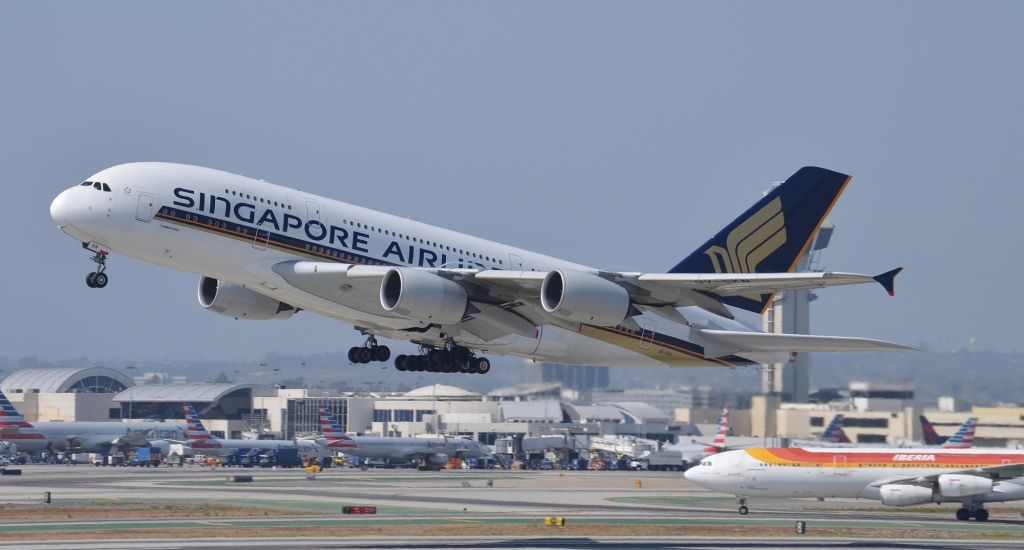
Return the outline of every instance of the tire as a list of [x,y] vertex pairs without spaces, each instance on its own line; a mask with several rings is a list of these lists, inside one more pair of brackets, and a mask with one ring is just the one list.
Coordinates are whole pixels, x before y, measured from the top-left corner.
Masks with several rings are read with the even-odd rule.
[[375,360],[381,362],[385,362],[389,360],[391,355],[391,350],[386,346],[374,346],[371,351]]
[[356,349],[356,357],[359,363],[366,364],[370,363],[373,359],[373,354],[370,348],[360,347]]
[[474,371],[479,374],[485,374],[489,372],[491,368],[491,364],[489,360],[485,357],[479,357],[474,360]]
[[970,510],[966,508],[959,508],[956,513],[956,519],[960,521],[968,521],[971,516]]
[[414,359],[415,371],[420,372],[424,372],[427,368],[427,362],[426,357],[421,355],[412,356]]
[[105,273],[99,272],[95,273],[94,282],[95,288],[103,288],[107,285],[108,281],[108,277]]
[[979,522],[986,522],[989,518],[989,513],[986,509],[980,508],[974,511],[974,516],[975,520]]
[[358,349],[354,347],[349,349],[348,355],[348,359],[350,363],[360,363],[356,354]]
[[396,370],[401,371],[407,371],[406,360],[406,355],[398,355],[395,359],[394,363]]
[[457,371],[460,373],[470,373],[474,372],[473,367],[470,360],[462,360],[457,365]]
[[90,288],[95,288],[95,279],[96,273],[92,272],[87,275],[86,280],[86,285]]
[[738,512],[741,515],[746,515],[750,512],[747,506],[744,505],[739,507]]

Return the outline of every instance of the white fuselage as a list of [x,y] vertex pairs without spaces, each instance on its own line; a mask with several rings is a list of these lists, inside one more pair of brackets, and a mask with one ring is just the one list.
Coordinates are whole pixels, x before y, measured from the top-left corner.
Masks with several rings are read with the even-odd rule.
[[491,455],[489,450],[477,442],[459,438],[435,437],[425,438],[405,437],[348,436],[342,440],[330,440],[326,444],[330,449],[349,456],[367,459],[383,459],[395,462],[408,462],[416,459],[442,455],[446,457],[471,458],[479,458]]
[[230,455],[239,450],[245,450],[257,453],[267,451],[285,449],[298,449],[299,457],[303,459],[317,459],[326,457],[330,455],[329,451],[322,446],[313,441],[307,440],[277,440],[221,439],[211,438],[213,439],[189,441],[189,447],[193,454],[199,454],[222,457]]
[[[857,498],[881,500],[880,488],[890,482],[947,473],[951,474],[972,469],[1024,462],[1024,451],[1001,449],[975,449],[839,448],[748,449],[724,452],[704,459],[684,473],[687,479],[709,490],[746,497],[820,498]],[[997,502],[1024,499],[1024,478],[1014,478],[995,482],[990,492],[971,496],[965,500],[976,502]],[[927,502],[964,502],[964,497],[946,497],[936,491]]]
[[[15,445],[18,451],[30,453],[51,452],[62,452],[68,450],[90,453],[108,453],[129,448],[145,446],[149,440],[160,439],[182,440],[185,436],[185,430],[183,426],[159,422],[100,422],[78,421],[33,422],[33,427],[24,434],[13,434],[3,440]],[[43,438],[35,438],[30,434],[34,433],[42,434]]]
[[[269,268],[291,259],[369,265],[491,269],[523,271],[545,271],[562,268],[593,272],[593,268],[246,177],[206,168],[166,163],[133,163],[105,169],[89,179],[109,185],[110,192],[80,185],[64,191],[52,204],[50,213],[65,232],[96,249],[109,250],[163,266],[235,283],[287,304],[326,315],[386,337],[440,345],[445,339],[438,329],[411,331],[424,325],[384,310],[378,297],[353,292],[342,300],[328,300],[290,285]],[[481,351],[561,363],[630,366],[730,366],[754,362],[788,360],[788,353],[748,354],[706,359],[690,338],[688,325],[670,322],[648,313],[634,318],[644,330],[576,325],[571,328],[541,325],[533,337],[511,335],[485,341],[466,331],[458,336],[459,344]],[[691,322],[724,330],[751,331],[743,324],[693,307],[680,309]]]

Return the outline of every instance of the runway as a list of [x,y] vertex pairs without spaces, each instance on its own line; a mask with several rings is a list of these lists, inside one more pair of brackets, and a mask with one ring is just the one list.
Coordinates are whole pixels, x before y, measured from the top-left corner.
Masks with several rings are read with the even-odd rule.
[[[734,497],[710,493],[689,483],[677,473],[505,471],[328,470],[309,480],[302,470],[179,468],[119,468],[39,465],[22,467],[22,476],[0,476],[0,548],[239,548],[288,546],[299,548],[548,548],[552,547],[679,548],[967,548],[1018,547],[1024,538],[1024,522],[1016,508],[990,508],[993,518],[986,523],[955,521],[953,506],[891,509],[866,501],[751,500],[749,516],[738,516]],[[343,515],[343,506],[376,506],[375,515]],[[545,517],[564,517],[565,526],[543,526]],[[233,475],[253,475],[252,483],[233,483]],[[806,534],[795,533],[796,521],[806,522]],[[44,492],[51,493],[51,504],[42,503]]]

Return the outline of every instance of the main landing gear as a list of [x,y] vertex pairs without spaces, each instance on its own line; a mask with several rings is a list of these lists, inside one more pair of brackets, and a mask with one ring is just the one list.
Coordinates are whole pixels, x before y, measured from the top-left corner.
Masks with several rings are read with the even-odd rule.
[[741,497],[737,499],[739,504],[738,513],[741,515],[746,515],[750,512],[746,504],[746,498]]
[[[101,250],[96,252],[90,259],[98,265],[97,270],[88,274],[86,278],[86,283],[89,288],[104,288],[108,282],[108,277],[105,273],[106,265],[107,252]],[[88,249],[88,245],[83,242],[83,247]]]
[[374,336],[370,335],[364,345],[351,348],[348,353],[348,358],[350,362],[357,364],[367,364],[375,361],[382,362],[387,362],[391,355],[390,347],[378,345]]
[[983,522],[987,521],[989,518],[989,512],[979,503],[972,503],[970,504],[965,504],[964,506],[957,510],[956,515],[957,520],[964,521],[968,521],[973,517],[976,521]]
[[491,362],[486,357],[475,357],[470,349],[451,343],[445,348],[421,347],[421,355],[398,355],[395,360],[395,366],[397,370],[411,372],[422,372],[484,374],[491,370]]

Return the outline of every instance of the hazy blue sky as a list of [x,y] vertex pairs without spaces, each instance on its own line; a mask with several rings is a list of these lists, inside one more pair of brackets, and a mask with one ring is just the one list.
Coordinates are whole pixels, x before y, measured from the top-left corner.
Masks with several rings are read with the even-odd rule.
[[284,322],[239,322],[202,311],[195,300],[197,277],[115,256],[110,263],[111,284],[103,291],[85,288],[88,258],[47,216],[54,195],[107,166],[140,159],[185,162],[225,169],[601,267],[664,271],[757,199],[764,187],[811,163],[855,176],[832,215],[838,231],[823,259],[829,269],[873,273],[905,265],[894,299],[875,287],[824,290],[813,306],[814,333],[863,335],[950,350],[976,336],[978,348],[1021,350],[1021,161],[1024,127],[1023,4],[1008,2],[743,3],[641,2],[282,3],[4,2],[0,26],[0,156],[4,177],[2,232],[6,239],[1,356],[250,358],[272,351],[342,351],[357,341],[351,327],[306,313]]

